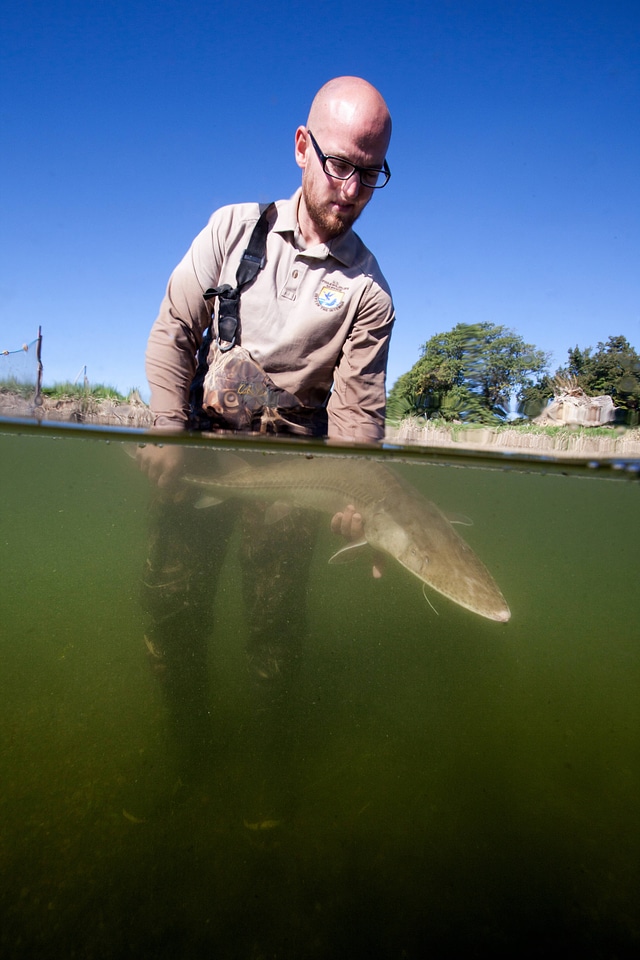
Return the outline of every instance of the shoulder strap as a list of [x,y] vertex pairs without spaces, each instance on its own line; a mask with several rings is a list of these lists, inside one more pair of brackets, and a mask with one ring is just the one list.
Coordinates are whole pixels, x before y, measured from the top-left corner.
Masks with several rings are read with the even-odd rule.
[[253,280],[265,263],[265,257],[267,236],[271,225],[270,216],[275,210],[275,203],[271,202],[262,212],[251,234],[248,245],[241,259],[236,275],[236,283],[238,288],[243,287]]
[[248,245],[243,254],[236,275],[236,287],[234,288],[227,284],[208,289],[203,296],[206,301],[218,296],[219,300],[217,340],[222,351],[230,349],[235,345],[239,318],[238,310],[241,290],[253,281],[265,263],[266,243],[269,230],[271,226],[271,215],[275,209],[275,203],[271,202],[262,212],[251,234]]

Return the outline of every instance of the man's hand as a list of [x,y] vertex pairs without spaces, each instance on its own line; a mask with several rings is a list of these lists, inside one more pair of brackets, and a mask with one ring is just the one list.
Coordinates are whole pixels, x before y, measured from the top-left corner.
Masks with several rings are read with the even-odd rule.
[[[364,539],[364,527],[361,515],[355,509],[354,505],[348,505],[344,510],[339,512],[334,515],[331,521],[331,531],[341,536],[350,541],[359,541]],[[373,577],[377,579],[381,578],[383,574],[383,559],[381,555],[376,553],[374,556],[374,562],[372,570]]]
[[146,473],[150,480],[160,488],[167,488],[173,486],[179,478],[183,468],[183,452],[180,446],[147,444],[136,449],[136,460],[141,470]]

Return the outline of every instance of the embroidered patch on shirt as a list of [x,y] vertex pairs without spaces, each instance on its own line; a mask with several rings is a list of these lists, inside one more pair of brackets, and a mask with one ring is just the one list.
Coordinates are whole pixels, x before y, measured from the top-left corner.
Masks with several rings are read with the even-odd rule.
[[341,306],[344,300],[347,289],[342,287],[336,283],[330,282],[322,285],[316,294],[314,298],[315,303],[322,309],[328,311],[332,311]]

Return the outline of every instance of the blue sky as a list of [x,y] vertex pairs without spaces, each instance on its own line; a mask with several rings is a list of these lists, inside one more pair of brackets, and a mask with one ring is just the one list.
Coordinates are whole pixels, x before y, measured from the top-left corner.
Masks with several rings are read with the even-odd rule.
[[0,206],[0,349],[15,349],[43,328],[45,383],[74,379],[86,364],[89,381],[146,390],[143,350],[170,272],[217,205],[290,196],[300,182],[293,156],[293,135],[318,87],[333,75],[362,75],[380,88],[392,111],[395,130],[388,157],[393,174],[389,187],[375,196],[356,227],[388,277],[398,312],[389,365],[389,385],[414,364],[427,338],[460,322],[490,321],[508,326],[552,356],[552,370],[565,360],[567,349],[623,334],[640,350],[640,2],[636,0],[398,0],[392,3],[299,2],[124,0],[4,0],[2,7]]

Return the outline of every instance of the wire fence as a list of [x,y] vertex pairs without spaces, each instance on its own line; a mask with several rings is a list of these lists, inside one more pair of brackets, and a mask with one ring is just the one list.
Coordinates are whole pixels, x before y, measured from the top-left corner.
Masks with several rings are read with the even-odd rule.
[[0,349],[0,392],[6,394],[14,394],[20,397],[28,399],[37,404],[41,398],[42,378],[42,362],[41,358],[42,340],[42,332],[40,327],[37,338],[30,343],[26,343],[15,349]]

